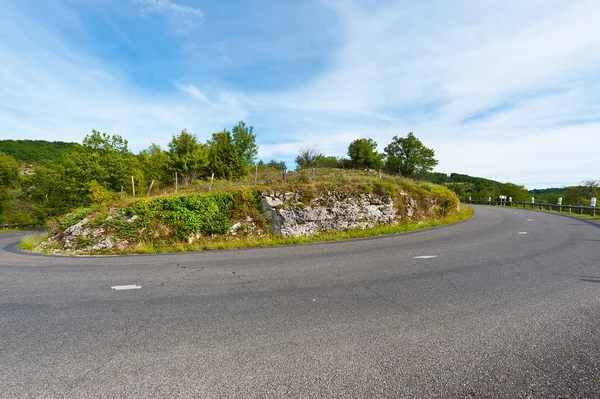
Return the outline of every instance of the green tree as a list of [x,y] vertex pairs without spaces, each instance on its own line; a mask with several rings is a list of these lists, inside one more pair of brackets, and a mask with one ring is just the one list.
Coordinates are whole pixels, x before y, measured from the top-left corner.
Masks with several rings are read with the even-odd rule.
[[168,169],[173,172],[177,172],[184,185],[190,184],[193,178],[199,177],[206,169],[208,162],[208,147],[200,143],[195,135],[189,133],[184,128],[179,135],[173,135],[172,139],[168,144],[169,149],[168,153],[170,160]]
[[376,151],[377,147],[377,143],[371,139],[366,139],[362,138],[353,141],[348,148],[348,155],[350,158],[351,164],[356,168],[360,168],[381,169],[383,165],[383,156]]
[[89,204],[93,197],[98,199],[98,193],[104,191],[119,192],[122,186],[127,192],[131,193],[131,179],[133,175],[139,192],[144,187],[143,174],[137,158],[127,149],[127,141],[117,135],[111,135],[94,131],[83,140],[83,146],[64,154],[55,162],[43,167],[37,167],[34,174],[24,178],[23,187],[26,197],[37,205],[42,219],[64,213],[75,207]]
[[599,195],[600,191],[600,180],[589,179],[582,182],[582,184],[585,188],[586,193],[589,198],[596,197],[596,199]]
[[0,152],[0,217],[8,209],[13,198],[11,191],[11,189],[17,186],[19,181],[19,166],[16,160],[11,156]]
[[161,187],[167,186],[173,182],[173,177],[171,171],[169,170],[171,161],[167,152],[161,149],[159,145],[152,143],[149,148],[141,151],[138,155],[138,159],[144,172],[145,180],[150,182],[154,179],[155,183],[154,187],[163,186]]
[[12,188],[17,186],[19,177],[19,165],[15,159],[11,156],[0,152],[0,187],[8,188]]
[[589,201],[587,199],[585,195],[585,188],[581,186],[566,186],[565,189],[567,193],[563,199],[563,204],[578,205],[589,205]]
[[256,164],[259,166],[264,166],[269,167],[275,169],[279,171],[282,171],[287,169],[286,163],[283,161],[277,161],[273,159],[272,159],[267,163],[266,163],[262,160],[258,160],[260,161]]
[[[497,196],[504,195],[516,202],[526,202],[530,200],[531,196],[528,191],[524,186],[518,185],[511,183],[504,183],[500,185]],[[493,199],[498,201],[498,198]]]
[[300,169],[316,167],[319,161],[323,156],[317,146],[315,146],[308,148],[301,148],[295,160],[296,165]]
[[386,155],[385,169],[391,173],[399,173],[404,176],[410,176],[423,175],[431,171],[439,163],[434,157],[434,150],[424,146],[423,143],[410,132],[406,138],[394,136],[391,143],[385,147],[384,151]]
[[232,132],[234,145],[247,166],[253,165],[258,154],[258,147],[255,142],[256,140],[256,136],[253,132],[253,127],[251,126],[247,127],[244,121],[240,121],[237,125],[233,127]]
[[248,169],[245,161],[234,141],[230,131],[224,130],[218,133],[213,133],[212,138],[208,143],[208,167],[209,171],[215,174],[215,177],[228,179],[229,180],[240,178],[248,174]]

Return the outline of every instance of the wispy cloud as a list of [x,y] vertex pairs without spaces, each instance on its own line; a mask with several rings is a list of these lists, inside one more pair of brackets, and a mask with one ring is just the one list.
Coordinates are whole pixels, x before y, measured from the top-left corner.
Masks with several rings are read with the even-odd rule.
[[140,7],[140,10],[144,13],[161,15],[165,17],[170,26],[177,35],[185,35],[191,32],[204,18],[204,14],[199,8],[178,4],[170,0],[132,0],[134,4]]
[[206,95],[197,88],[194,84],[190,84],[186,85],[176,84],[175,86],[180,90],[201,101],[205,103],[210,104],[210,102]]
[[[576,184],[598,170],[596,156],[582,156],[582,148],[600,148],[600,71],[600,28],[596,16],[600,14],[600,3],[595,0],[504,0],[493,8],[480,0],[367,2],[361,0],[298,2],[270,2],[269,12],[253,3],[225,0],[201,3],[211,18],[204,21],[202,37],[174,38],[156,33],[151,18],[164,18],[176,34],[190,33],[203,19],[203,13],[192,0],[134,0],[136,19],[126,10],[119,14],[118,0],[85,3],[91,12],[83,19],[67,1],[57,0],[42,13],[34,0],[3,4],[0,28],[0,138],[35,138],[78,141],[93,128],[124,135],[136,151],[154,142],[164,145],[175,132],[185,127],[204,138],[243,119],[256,128],[261,158],[285,160],[291,167],[298,149],[316,144],[328,155],[345,156],[349,142],[360,137],[372,137],[382,149],[394,135],[404,135],[411,131],[436,151],[439,171],[466,173],[535,187],[546,183]],[[60,35],[66,16],[92,32],[95,7],[106,7],[116,33],[114,41],[106,41],[99,26],[96,47],[77,41],[77,35]]]

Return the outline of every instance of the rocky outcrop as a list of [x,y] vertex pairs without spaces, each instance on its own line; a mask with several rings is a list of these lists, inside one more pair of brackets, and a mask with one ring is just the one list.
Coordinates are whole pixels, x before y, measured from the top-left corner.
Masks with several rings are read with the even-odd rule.
[[379,197],[368,194],[362,194],[358,196],[345,196],[329,192],[312,200],[308,204],[300,201],[299,194],[270,192],[261,197],[261,209],[269,221],[269,225],[273,234],[285,237],[311,236],[317,233],[352,228],[369,228],[379,224],[397,224],[397,212],[391,197],[387,196]]

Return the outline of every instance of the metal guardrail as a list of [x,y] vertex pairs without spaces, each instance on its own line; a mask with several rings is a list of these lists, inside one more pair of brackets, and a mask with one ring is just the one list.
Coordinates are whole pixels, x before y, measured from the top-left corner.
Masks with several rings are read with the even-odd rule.
[[467,203],[488,205],[492,205],[514,207],[526,209],[533,209],[546,210],[569,213],[587,214],[593,216],[600,215],[600,207],[558,204],[538,203],[525,202],[505,201],[481,201],[473,200],[471,201],[467,200],[462,203]]
[[40,227],[44,225],[41,223],[30,223],[28,224],[0,224],[0,229],[17,229],[31,227]]

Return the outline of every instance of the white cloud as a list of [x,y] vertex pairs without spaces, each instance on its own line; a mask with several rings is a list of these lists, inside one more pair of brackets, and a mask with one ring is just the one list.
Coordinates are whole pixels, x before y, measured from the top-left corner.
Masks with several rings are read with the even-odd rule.
[[176,87],[180,90],[201,101],[205,103],[210,104],[210,102],[206,95],[198,89],[195,85],[191,84],[185,85],[176,84]]
[[178,35],[185,35],[191,32],[204,18],[204,14],[200,9],[189,6],[178,4],[170,0],[132,0],[134,4],[138,5],[143,13],[154,13],[164,16],[173,30]]
[[[480,1],[476,0],[368,2],[346,0],[326,2],[341,27],[327,63],[319,73],[286,89],[266,89],[258,83],[245,91],[224,86],[228,76],[175,76],[163,83],[173,90],[156,91],[130,82],[123,72],[103,61],[74,50],[45,25],[9,8],[0,23],[0,138],[35,138],[79,141],[93,128],[123,135],[137,151],[153,142],[164,144],[180,129],[187,128],[204,139],[212,132],[228,127],[243,119],[257,129],[261,159],[284,159],[291,167],[298,150],[316,143],[325,154],[344,156],[349,142],[360,137],[374,138],[381,151],[394,135],[404,135],[411,130],[437,153],[440,171],[463,173],[538,187],[548,185],[576,184],[586,178],[600,178],[596,159],[589,149],[600,148],[600,73],[596,71],[600,60],[600,26],[594,17],[600,14],[600,2],[589,0]],[[202,10],[165,0],[132,0],[142,12],[162,15],[173,28],[193,29],[203,18]],[[202,56],[203,42],[184,44]],[[237,75],[245,76],[245,71],[236,70]]]
[[[440,161],[439,170],[485,176],[532,185],[538,180],[576,183],[584,178],[583,172],[597,170],[593,157],[581,157],[576,149],[564,150],[572,137],[593,146],[599,144],[598,124],[577,125],[576,120],[600,118],[600,111],[597,107],[600,77],[596,70],[600,57],[600,28],[596,16],[600,14],[600,3],[593,1],[566,1],[497,2],[492,5],[475,1],[465,0],[459,3],[402,1],[389,5],[367,8],[360,2],[330,2],[344,23],[343,42],[329,70],[299,89],[264,95],[259,102],[269,109],[280,109],[279,118],[296,121],[282,140],[289,140],[300,133],[304,141],[317,143],[323,148],[337,148],[336,155],[344,155],[349,139],[372,136],[379,144],[380,151],[395,135],[404,135],[411,131],[435,149]],[[484,110],[503,109],[467,124],[461,121]],[[499,166],[490,160],[504,158],[509,166]]]

